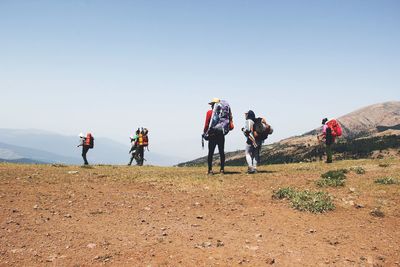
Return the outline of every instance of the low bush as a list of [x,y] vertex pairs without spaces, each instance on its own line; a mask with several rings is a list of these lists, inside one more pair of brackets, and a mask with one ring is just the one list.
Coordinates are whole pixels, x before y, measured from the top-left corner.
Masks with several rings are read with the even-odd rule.
[[349,170],[356,172],[355,173],[360,175],[365,174],[366,171],[361,167],[359,166],[355,167],[353,167]]
[[316,180],[316,185],[320,187],[328,187],[326,186],[335,187],[344,186],[346,177],[345,173],[349,171],[345,169],[340,169],[338,170],[332,170],[325,173],[321,175],[321,180],[320,178],[317,182]]
[[334,210],[335,207],[332,201],[332,197],[328,194],[324,192],[319,192],[321,191],[315,192],[306,190],[302,191],[299,191],[289,187],[285,188],[281,188],[273,194],[273,198],[282,199],[288,199],[291,203],[292,207],[298,210],[303,211],[308,211],[314,213],[322,213],[330,210]]
[[400,181],[397,179],[390,177],[383,177],[385,178],[380,178],[375,180],[374,182],[378,184],[389,185],[396,184],[400,184]]

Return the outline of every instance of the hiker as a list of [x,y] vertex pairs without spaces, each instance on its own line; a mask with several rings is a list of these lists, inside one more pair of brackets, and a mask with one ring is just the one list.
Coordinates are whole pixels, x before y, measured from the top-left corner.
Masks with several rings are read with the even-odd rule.
[[273,133],[272,126],[268,125],[265,118],[256,118],[255,113],[251,110],[245,113],[245,125],[242,129],[243,133],[247,138],[246,140],[245,155],[248,166],[248,173],[250,174],[257,173],[257,166],[260,162],[260,153],[263,142],[267,139],[268,135]]
[[79,135],[80,139],[80,143],[77,147],[83,146],[82,147],[82,157],[84,161],[84,165],[89,165],[86,155],[87,155],[88,151],[94,147],[94,139],[91,133],[87,133],[86,138],[83,133],[80,133]]
[[232,113],[229,105],[226,101],[215,98],[209,103],[211,109],[207,111],[205,123],[203,131],[202,140],[208,141],[208,175],[213,175],[212,166],[213,157],[215,149],[217,145],[220,157],[220,173],[224,175],[225,155],[224,149],[225,143],[225,135],[229,133],[230,130],[233,130]]
[[146,147],[149,152],[148,145],[149,145],[148,132],[149,132],[147,128],[141,128],[141,130],[138,129],[139,131],[137,143],[136,153],[136,157],[137,165],[142,167],[145,160],[144,157],[144,150]]
[[333,154],[332,147],[335,141],[336,137],[340,137],[342,134],[342,130],[340,124],[334,119],[329,120],[325,117],[322,121],[322,125],[323,125],[321,134],[317,136],[319,142],[325,142],[326,148],[326,152],[327,158],[326,163],[332,163],[333,159]]
[[132,163],[135,158],[137,161],[138,144],[138,140],[140,132],[140,129],[138,129],[135,133],[135,135],[130,136],[131,148],[129,151],[129,154],[131,154],[131,156],[130,160],[128,164],[128,166],[131,166]]

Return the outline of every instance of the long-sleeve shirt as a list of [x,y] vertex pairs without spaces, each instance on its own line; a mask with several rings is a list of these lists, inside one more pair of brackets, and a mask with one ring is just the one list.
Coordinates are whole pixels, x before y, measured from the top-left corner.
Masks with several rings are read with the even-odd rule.
[[80,140],[78,147],[86,145],[85,144],[85,140],[86,138],[85,137],[81,137]]
[[210,122],[211,120],[212,115],[213,111],[214,110],[209,110],[208,112],[207,110],[206,117],[206,118],[203,132],[206,133],[208,131]]

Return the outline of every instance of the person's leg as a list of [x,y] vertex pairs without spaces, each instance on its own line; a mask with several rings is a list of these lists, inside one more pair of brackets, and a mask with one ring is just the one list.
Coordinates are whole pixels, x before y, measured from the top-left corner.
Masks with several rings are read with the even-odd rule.
[[140,159],[140,166],[143,166],[144,160],[144,147],[142,146],[139,147],[139,151],[140,155],[139,153]]
[[220,158],[221,165],[220,168],[221,171],[224,172],[225,160],[224,143],[225,145],[225,137],[224,135],[220,135],[218,141],[218,147]]
[[86,156],[89,149],[88,147],[84,146],[83,145],[82,152],[82,156],[84,161],[84,165],[88,165],[89,164],[87,160],[87,157]]
[[257,148],[254,148],[254,154],[253,167],[256,171],[258,164],[259,166],[260,160],[260,153],[262,144],[260,143],[259,142]]
[[213,136],[209,138],[208,145],[208,172],[210,173],[212,170],[212,162],[215,149],[217,144],[215,136]]
[[132,151],[130,160],[128,164],[130,166],[132,163],[135,157],[135,153],[137,152],[133,152]]
[[252,150],[253,146],[246,143],[245,151],[245,155],[248,166],[248,172],[251,172],[252,170],[252,164],[253,166],[252,161],[253,163],[252,154]]
[[327,160],[326,162],[328,163],[332,163],[332,145],[330,144],[325,146],[327,147],[326,148]]

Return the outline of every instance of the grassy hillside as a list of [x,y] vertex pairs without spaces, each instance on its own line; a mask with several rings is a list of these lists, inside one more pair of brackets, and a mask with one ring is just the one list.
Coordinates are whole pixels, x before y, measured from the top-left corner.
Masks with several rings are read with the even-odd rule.
[[304,163],[262,166],[257,175],[246,175],[246,167],[227,167],[227,175],[206,176],[206,168],[181,168],[106,166],[95,166],[87,168],[59,165],[34,165],[0,164],[0,237],[0,265],[86,265],[110,263],[114,265],[145,266],[207,265],[236,266],[247,264],[251,266],[263,266],[273,264],[278,266],[321,265],[348,266],[359,265],[394,266],[399,263],[400,223],[400,162],[396,159],[379,160],[353,160],[336,162],[331,165],[320,163]]

